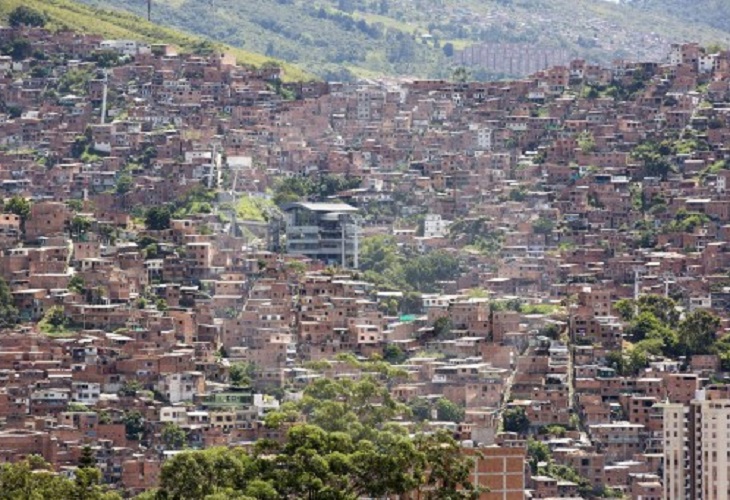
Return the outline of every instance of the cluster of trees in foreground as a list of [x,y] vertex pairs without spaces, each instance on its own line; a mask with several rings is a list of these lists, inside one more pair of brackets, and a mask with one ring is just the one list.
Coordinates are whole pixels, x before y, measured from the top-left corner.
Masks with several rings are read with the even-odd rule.
[[72,479],[56,474],[48,463],[39,456],[32,456],[16,463],[7,463],[0,466],[0,499],[47,500],[67,500],[71,499],[86,500],[121,500],[120,496],[100,485],[101,479],[101,472],[95,466],[95,460],[90,446],[84,449]]
[[[391,398],[387,388],[375,374],[356,380],[337,380],[322,378],[309,385],[299,401],[284,403],[279,410],[267,414],[265,423],[275,434],[277,429],[285,438],[274,440],[261,440],[248,447],[214,448],[200,451],[184,450],[163,463],[159,488],[139,495],[138,500],[199,500],[248,499],[273,500],[289,498],[328,500],[354,500],[361,497],[381,498],[396,495],[406,498],[455,500],[477,498],[482,490],[469,482],[474,458],[463,454],[458,442],[447,432],[422,432],[411,423],[412,413],[409,407]],[[119,497],[99,486],[100,473],[93,466],[93,458],[76,470],[76,479],[72,480],[53,474],[40,458],[0,468],[0,498],[112,500]]]
[[142,499],[264,499],[299,498],[344,500],[362,497],[381,498],[393,495],[426,499],[460,499],[477,498],[480,490],[469,482],[474,459],[463,455],[458,442],[446,432],[418,432],[404,424],[412,419],[410,408],[392,398],[386,386],[373,375],[357,380],[320,379],[307,386],[301,401],[284,403],[278,411],[267,414],[265,422],[268,427],[282,431],[286,435],[284,440],[260,440],[249,448],[216,448],[203,451],[184,451],[164,463],[159,490],[142,495]]
[[694,355],[717,354],[720,358],[723,370],[730,370],[730,336],[717,337],[721,322],[719,318],[710,312],[700,309],[689,312],[682,313],[673,299],[658,295],[644,295],[637,300],[625,299],[617,301],[614,307],[615,312],[628,324],[625,331],[627,339],[631,342],[621,352],[615,351],[608,355],[608,364],[616,369],[620,375],[634,375],[647,366],[652,356],[661,356],[671,358],[682,358],[686,363]]

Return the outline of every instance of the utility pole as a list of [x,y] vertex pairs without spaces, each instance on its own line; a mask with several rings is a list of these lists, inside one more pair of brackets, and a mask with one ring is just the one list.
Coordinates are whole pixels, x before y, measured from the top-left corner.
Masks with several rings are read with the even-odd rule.
[[354,234],[353,235],[354,239],[353,262],[353,269],[359,269],[359,229],[360,229],[358,220],[353,220],[353,230]]
[[362,219],[359,215],[354,215],[356,216],[351,216],[353,236],[353,269],[359,269],[359,235],[361,227]]
[[101,124],[103,125],[105,124],[107,109],[108,87],[108,70],[104,70],[104,76],[103,93],[102,97],[101,118]]
[[346,226],[347,214],[340,214],[339,218],[341,229],[341,265],[342,269],[346,269]]
[[150,21],[151,21],[151,10],[152,0],[148,0],[147,5],[147,20]]
[[639,297],[640,293],[640,283],[641,269],[640,267],[636,267],[635,269],[634,267],[634,286],[633,297],[635,301],[637,301]]

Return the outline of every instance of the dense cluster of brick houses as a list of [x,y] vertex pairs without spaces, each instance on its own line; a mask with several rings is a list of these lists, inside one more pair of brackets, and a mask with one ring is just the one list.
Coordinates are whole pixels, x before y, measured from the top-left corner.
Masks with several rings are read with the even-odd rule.
[[[106,482],[133,494],[155,485],[169,452],[162,430],[172,422],[184,431],[188,447],[241,444],[277,434],[262,424],[262,416],[318,376],[359,376],[347,362],[332,362],[324,373],[308,365],[348,352],[370,358],[395,345],[410,356],[401,366],[409,376],[391,388],[399,400],[446,398],[466,409],[464,422],[436,422],[485,454],[474,474],[491,489],[484,498],[576,498],[578,484],[532,473],[526,462],[526,436],[501,432],[500,415],[506,409],[522,407],[537,438],[546,440],[557,462],[570,466],[597,487],[606,485],[634,499],[664,499],[664,408],[690,407],[700,390],[709,400],[727,398],[722,387],[708,383],[720,369],[717,356],[693,357],[690,372],[680,372],[677,360],[656,359],[638,377],[622,377],[606,365],[606,354],[621,348],[624,325],[612,308],[616,300],[649,293],[671,293],[687,311],[705,307],[725,318],[730,304],[730,202],[726,193],[730,170],[714,167],[730,156],[730,51],[711,55],[696,45],[674,46],[667,64],[618,62],[605,69],[578,60],[513,82],[463,83],[424,81],[358,84],[314,83],[280,84],[278,68],[251,70],[222,55],[180,55],[172,47],[110,41],[69,32],[0,28],[0,38],[26,38],[33,49],[25,60],[0,57],[0,191],[5,200],[18,195],[33,201],[27,221],[10,212],[0,216],[0,274],[9,285],[22,323],[0,336],[0,462],[39,453],[61,472],[71,473],[85,445],[92,445]],[[267,197],[277,177],[321,173],[362,177],[362,187],[339,195],[363,214],[362,235],[392,234],[400,244],[425,253],[439,248],[459,256],[466,271],[443,284],[441,293],[421,295],[420,314],[402,316],[380,306],[389,297],[353,271],[336,271],[313,259],[275,253],[253,245],[250,230],[238,231],[216,209],[172,221],[168,230],[147,230],[138,220],[141,208],[173,201],[200,184],[219,189],[222,203],[240,196]],[[675,133],[699,146],[674,155],[668,175],[647,176],[631,151],[643,141]],[[449,235],[450,221],[472,223],[479,235],[500,234],[499,249],[483,253],[466,246],[469,235]],[[61,308],[75,334],[47,335],[38,324],[53,309]],[[555,312],[531,314],[493,308],[494,300],[517,298]],[[251,389],[230,385],[230,366],[240,361],[254,366]],[[681,230],[670,224],[682,213],[702,214],[701,224]],[[441,317],[450,318],[451,338],[435,338],[432,325]],[[632,99],[608,97],[602,89],[637,85]],[[126,58],[102,71],[93,61],[110,52]],[[554,327],[580,342],[565,343],[539,335]],[[561,438],[538,433],[539,429],[554,424],[569,429]],[[402,221],[425,215],[424,232]],[[640,244],[646,229],[655,229],[655,244]],[[138,435],[130,434],[130,414],[139,419]],[[131,189],[118,189],[122,176],[131,176]],[[544,231],[536,222],[548,220],[555,225]],[[89,225],[74,229],[79,216]]]

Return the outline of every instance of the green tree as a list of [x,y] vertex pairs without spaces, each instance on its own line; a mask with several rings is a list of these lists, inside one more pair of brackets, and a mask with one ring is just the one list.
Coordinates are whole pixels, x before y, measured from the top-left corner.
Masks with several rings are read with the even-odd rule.
[[635,376],[644,368],[648,365],[648,358],[647,351],[638,344],[631,349],[624,351],[611,351],[606,356],[606,365],[616,370],[616,373],[621,376]]
[[236,363],[232,363],[229,370],[229,376],[231,384],[235,386],[250,386],[255,373],[255,367],[252,363],[244,362],[238,362]]
[[164,298],[160,297],[158,297],[156,301],[156,309],[159,311],[163,312],[168,310],[168,306],[167,302]]
[[407,259],[403,265],[403,279],[408,286],[414,290],[426,292],[435,292],[438,288],[438,282],[455,280],[459,276],[461,268],[459,260],[454,256],[447,252],[442,250],[438,250],[413,258]]
[[72,401],[68,403],[66,407],[66,411],[76,413],[82,413],[89,412],[89,407],[82,403]]
[[720,357],[721,367],[722,371],[730,371],[730,335],[724,335],[715,342],[711,350]]
[[433,328],[435,337],[438,339],[447,339],[451,338],[451,333],[453,326],[451,319],[445,316],[435,320]]
[[639,374],[641,370],[642,370],[648,366],[648,359],[647,352],[638,345],[629,351],[628,362],[625,366],[626,375],[634,376]]
[[465,416],[465,409],[461,406],[452,402],[445,398],[439,398],[436,403],[437,418],[441,421],[447,421],[459,423],[462,422]]
[[471,78],[470,72],[464,66],[459,66],[453,71],[452,76],[452,81],[459,83],[464,83],[468,82]]
[[147,210],[145,216],[145,226],[151,230],[164,230],[170,228],[171,212],[169,206],[163,206],[159,207],[152,207]]
[[470,479],[474,462],[471,458],[465,457],[457,442],[443,430],[429,435],[421,435],[416,438],[416,448],[424,454],[427,466],[425,485],[428,489],[435,487],[435,491],[426,491],[425,498],[454,500],[461,499],[477,499],[483,490],[470,483]]
[[550,323],[541,329],[539,332],[540,335],[547,337],[553,340],[559,340],[561,331],[559,326],[554,323]]
[[[358,380],[318,379],[308,386],[301,401],[285,403],[280,410],[267,415],[267,425],[279,427],[286,422],[291,424],[282,442],[263,440],[257,442],[249,456],[243,449],[213,449],[197,452],[183,452],[166,461],[163,466],[159,493],[162,498],[175,499],[239,498],[243,495],[263,499],[286,498],[354,500],[361,497],[384,498],[424,490],[421,498],[475,498],[479,491],[468,482],[474,461],[463,455],[458,443],[445,432],[411,438],[402,426],[389,424],[394,418],[406,416],[408,409],[391,399],[388,389],[370,375]],[[356,363],[351,357],[342,357],[343,362]],[[307,424],[295,423],[306,418]]]
[[566,433],[566,428],[560,425],[548,425],[550,426],[545,426],[540,429],[540,434],[546,434],[554,437],[561,438],[565,437]]
[[637,342],[642,340],[654,332],[663,328],[661,321],[648,311],[644,311],[639,314],[631,323],[626,332],[633,342]]
[[47,18],[44,14],[24,5],[21,5],[11,11],[8,17],[8,22],[11,27],[29,26],[36,27],[42,27],[47,23]]
[[431,419],[431,406],[426,398],[418,397],[409,402],[409,406],[414,418],[418,421],[423,421]]
[[171,450],[178,450],[184,448],[187,442],[187,436],[184,430],[174,423],[168,422],[163,428],[161,434],[161,439],[166,449]]
[[247,483],[244,492],[244,496],[258,500],[277,500],[280,498],[278,493],[274,487],[270,482],[259,479],[254,479]]
[[362,241],[360,252],[360,269],[364,271],[373,271],[374,273],[383,274],[390,270],[397,268],[401,265],[401,258],[398,252],[397,241],[391,236],[379,235],[366,238]]
[[421,293],[410,291],[404,293],[403,298],[401,302],[401,309],[404,314],[420,314],[422,311],[423,303],[423,299]]
[[68,319],[62,306],[54,306],[47,310],[43,318],[43,321],[55,329],[63,328],[68,325]]
[[533,474],[538,474],[538,465],[541,463],[549,463],[552,459],[552,455],[548,446],[546,443],[536,440],[533,438],[529,438],[527,442],[527,455],[529,464]]
[[12,213],[16,215],[20,218],[21,228],[24,232],[25,223],[30,216],[31,210],[31,202],[25,198],[15,195],[6,202],[4,206],[4,210],[9,213]]
[[125,380],[119,392],[119,396],[127,396],[127,397],[136,395],[137,391],[143,390],[142,384],[137,380]]
[[22,37],[14,37],[6,43],[0,46],[0,50],[3,55],[9,55],[15,61],[21,61],[31,57],[33,49],[31,42],[27,39]]
[[521,434],[526,434],[529,430],[530,426],[530,422],[523,407],[516,407],[514,408],[509,408],[503,412],[503,427],[506,432],[515,432]]
[[383,359],[388,362],[392,364],[398,364],[402,363],[406,360],[408,356],[403,351],[397,344],[389,344],[384,347],[383,352]]
[[134,180],[131,175],[127,174],[123,174],[118,177],[116,182],[115,189],[116,194],[123,195],[129,192],[133,189],[134,185]]
[[91,468],[96,467],[96,457],[94,452],[91,446],[87,445],[82,448],[82,452],[78,463],[78,467],[83,468]]
[[83,210],[84,208],[84,204],[83,200],[77,199],[69,199],[71,200],[67,200],[66,204],[69,209],[75,213],[77,213]]
[[315,188],[311,177],[296,176],[292,176],[280,180],[275,184],[273,200],[276,205],[280,207],[288,203],[299,201],[305,199],[314,192]]
[[139,411],[136,410],[125,413],[124,418],[125,430],[127,439],[136,441],[141,439],[145,431],[145,420],[142,414]]
[[88,86],[94,75],[92,72],[86,69],[71,69],[63,74],[59,80],[57,85],[57,89],[60,94],[66,94],[85,95],[88,91]]
[[69,230],[72,236],[79,237],[83,234],[89,231],[93,222],[87,217],[79,215],[75,215],[72,219],[69,224]]
[[0,276],[0,328],[8,328],[13,326],[19,322],[19,314],[18,310],[15,306],[13,296],[7,282]]
[[94,467],[78,467],[74,472],[75,477],[73,481],[56,474],[48,463],[38,456],[30,456],[24,460],[11,464],[3,464],[0,468],[0,498],[4,499],[41,500],[66,500],[70,499],[87,500],[122,500],[117,494],[108,492],[100,485],[101,475],[100,471]]
[[621,351],[611,351],[606,354],[606,365],[609,367],[614,369],[619,375],[624,373],[624,359],[623,355]]
[[572,467],[561,464],[551,464],[547,471],[549,476],[559,480],[569,481],[577,485],[580,492],[581,492],[581,496],[587,495],[591,488],[590,482],[585,478],[581,477]]
[[532,224],[532,228],[534,233],[539,234],[548,234],[552,232],[555,227],[555,222],[545,217],[540,217]]
[[0,496],[5,499],[42,500],[66,500],[73,497],[74,491],[72,482],[54,473],[50,465],[38,456],[31,456],[16,463],[7,463],[0,465]]
[[113,226],[109,224],[100,224],[97,231],[102,240],[108,244],[114,244],[118,235],[117,229]]
[[83,292],[85,288],[85,281],[82,276],[78,274],[74,274],[69,281],[67,288],[72,291],[79,293]]
[[619,317],[625,321],[630,321],[634,316],[636,307],[633,300],[629,299],[620,299],[613,304],[613,310],[617,313]]
[[635,147],[631,154],[633,158],[643,163],[644,173],[645,176],[659,177],[666,178],[669,173],[673,171],[673,166],[670,160],[670,155],[674,152],[671,145],[664,143],[659,143],[648,141]]
[[676,327],[679,321],[680,315],[675,301],[662,295],[648,294],[638,298],[637,305],[639,312],[649,312],[664,324],[670,327]]
[[[164,494],[163,498],[168,498],[172,500],[203,500],[214,493],[217,485],[227,486],[225,478],[215,476],[214,453],[224,453],[216,448],[202,452],[185,452],[178,454],[163,464],[161,475],[160,489]],[[234,473],[238,471],[236,465],[231,457],[229,464],[234,468]]]
[[442,50],[445,56],[448,57],[453,57],[454,53],[454,48],[453,43],[449,42],[446,42],[443,46]]
[[720,319],[716,316],[704,310],[697,310],[687,315],[678,325],[679,341],[679,349],[681,353],[687,356],[698,354],[707,354],[711,352],[716,341],[716,335],[720,327]]
[[577,143],[579,147],[583,153],[590,153],[595,151],[596,147],[595,140],[592,133],[588,131],[582,131],[577,138]]

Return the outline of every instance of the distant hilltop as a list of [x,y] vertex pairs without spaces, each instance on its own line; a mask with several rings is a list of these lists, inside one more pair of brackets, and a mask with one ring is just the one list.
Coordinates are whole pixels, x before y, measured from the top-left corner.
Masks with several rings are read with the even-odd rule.
[[[483,80],[525,76],[531,72],[578,58],[597,64],[608,64],[615,59],[642,61],[661,61],[669,44],[695,40],[705,45],[716,43],[730,45],[730,3],[723,0],[680,1],[636,0],[630,3],[587,0],[384,0],[373,1],[339,0],[259,0],[255,2],[152,0],[152,21],[253,52],[299,65],[324,79],[337,81],[379,77],[448,78],[458,66],[467,66],[473,78]],[[95,8],[123,9],[141,16],[147,16],[147,1],[119,2],[112,0],[78,0]],[[527,47],[527,54],[509,55],[513,47]],[[484,46],[494,50],[494,55],[482,55]]]

